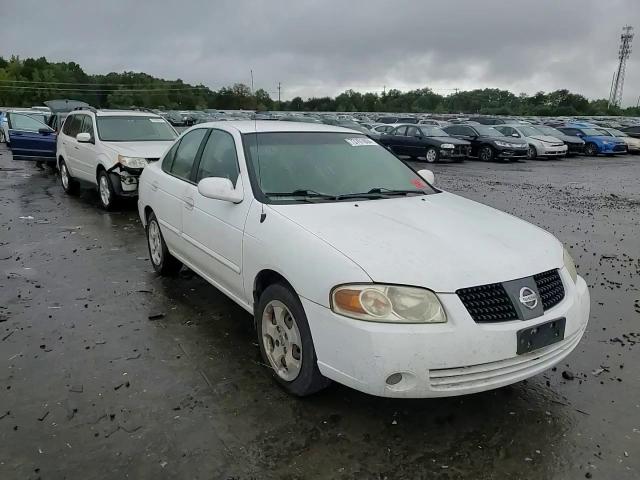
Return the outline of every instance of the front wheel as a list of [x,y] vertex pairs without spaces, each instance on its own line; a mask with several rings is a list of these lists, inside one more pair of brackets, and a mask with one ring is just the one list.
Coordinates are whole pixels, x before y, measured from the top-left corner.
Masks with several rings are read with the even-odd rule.
[[588,143],[585,147],[584,151],[587,156],[596,156],[598,153],[598,149],[596,145],[592,143]]
[[438,160],[439,156],[438,152],[435,148],[431,147],[432,148],[428,148],[426,152],[425,157],[427,163],[434,163]]
[[258,341],[261,354],[264,361],[271,369],[273,378],[290,394],[298,396],[306,396],[317,392],[330,385],[330,380],[320,374],[317,364],[317,359],[306,315],[298,296],[288,287],[282,284],[276,283],[267,287],[260,297],[255,313]]
[[6,140],[5,139],[4,131],[2,130],[0,130],[0,143],[5,143]]
[[116,195],[113,188],[109,174],[105,170],[101,170],[98,175],[98,190],[100,203],[102,208],[108,211],[112,211],[115,207],[116,201]]
[[531,160],[536,159],[538,155],[537,152],[536,148],[532,145],[530,145],[528,149],[527,156],[527,158]]
[[492,161],[494,158],[494,152],[492,147],[488,145],[485,145],[480,148],[479,152],[479,156],[480,160],[487,162]]

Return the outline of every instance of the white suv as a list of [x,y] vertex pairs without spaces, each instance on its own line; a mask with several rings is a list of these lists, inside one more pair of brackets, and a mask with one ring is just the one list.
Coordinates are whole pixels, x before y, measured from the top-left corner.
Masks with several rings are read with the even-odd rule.
[[133,197],[137,195],[138,187],[138,179],[143,169],[149,162],[158,160],[172,144],[177,135],[173,127],[161,117],[150,112],[122,110],[99,110],[85,107],[73,111],[67,117],[58,137],[56,157],[63,188],[69,194],[77,193],[81,181],[87,182],[97,187],[101,206],[108,210],[112,209],[119,197]]

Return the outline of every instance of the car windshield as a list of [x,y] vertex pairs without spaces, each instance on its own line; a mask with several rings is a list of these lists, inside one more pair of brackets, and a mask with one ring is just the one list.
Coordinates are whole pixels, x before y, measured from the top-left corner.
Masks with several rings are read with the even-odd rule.
[[524,126],[519,126],[518,128],[521,133],[526,137],[532,137],[537,135],[541,135],[539,131],[532,127]]
[[626,137],[629,136],[625,133],[619,130],[615,129],[609,129],[608,132],[610,132],[613,136],[618,137]]
[[99,138],[103,141],[118,142],[153,141],[171,141],[175,139],[177,135],[170,125],[164,119],[157,117],[135,116],[97,116],[97,126]]
[[262,194],[272,203],[283,203],[317,201],[337,201],[349,198],[360,200],[383,198],[396,194],[423,195],[437,192],[404,163],[374,141],[363,135],[344,133],[307,132],[276,132],[272,133],[245,134],[243,138],[253,177]]
[[501,137],[505,135],[493,127],[482,125],[473,125],[473,128],[477,131],[480,136],[493,137]]
[[562,135],[560,136],[565,136],[565,134],[558,130],[552,127],[546,126],[535,126],[534,128],[541,133],[545,135],[555,136]]
[[611,136],[611,135],[601,130],[591,128],[585,128],[587,129],[582,129],[582,133],[587,136]]
[[422,132],[424,136],[431,137],[448,137],[449,135],[443,130],[441,128],[429,126],[421,126],[419,127]]

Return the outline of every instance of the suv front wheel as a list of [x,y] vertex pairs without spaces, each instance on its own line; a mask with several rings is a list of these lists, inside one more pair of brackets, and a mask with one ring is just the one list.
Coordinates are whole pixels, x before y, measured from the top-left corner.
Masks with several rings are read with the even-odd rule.
[[61,182],[63,189],[67,194],[72,195],[76,195],[79,190],[79,185],[77,181],[73,178],[69,172],[64,160],[60,160],[59,167]]
[[113,210],[115,206],[116,202],[116,195],[113,188],[109,174],[105,170],[101,170],[98,175],[98,191],[100,203],[103,208],[108,211]]

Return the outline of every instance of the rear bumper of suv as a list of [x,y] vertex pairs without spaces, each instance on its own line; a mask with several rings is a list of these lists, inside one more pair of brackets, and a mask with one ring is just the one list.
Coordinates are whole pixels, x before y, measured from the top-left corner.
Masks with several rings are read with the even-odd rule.
[[[580,276],[575,285],[565,268],[560,271],[566,294],[562,301],[538,318],[524,321],[518,320],[499,323],[478,323],[474,321],[457,294],[438,294],[449,319],[446,324],[396,324],[369,322],[352,319],[336,314],[332,310],[303,298],[302,302],[309,322],[320,370],[323,375],[357,390],[377,396],[411,398],[442,397],[468,394],[492,389],[518,382],[540,373],[561,361],[576,347],[586,328],[590,311],[590,299],[587,285]],[[563,340],[525,354],[517,355],[517,331],[562,318],[567,319]]]

